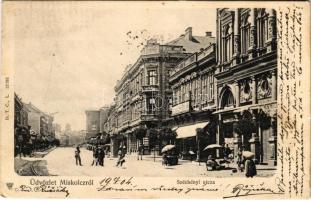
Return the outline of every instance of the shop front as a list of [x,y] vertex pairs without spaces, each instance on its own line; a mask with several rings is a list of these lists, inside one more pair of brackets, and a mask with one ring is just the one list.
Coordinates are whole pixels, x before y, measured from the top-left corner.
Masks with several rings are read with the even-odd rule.
[[182,159],[191,160],[201,160],[204,155],[203,149],[209,144],[211,144],[214,142],[210,134],[209,136],[208,130],[209,122],[201,122],[199,123],[183,126],[176,128],[177,138],[176,137],[176,142],[177,150],[180,155]]
[[246,106],[236,109],[228,111],[218,112],[219,119],[218,126],[218,130],[217,143],[220,145],[227,145],[232,151],[236,160],[239,149],[252,152],[255,154],[254,161],[257,163],[273,165],[276,165],[276,134],[277,136],[276,127],[276,103],[257,106]]

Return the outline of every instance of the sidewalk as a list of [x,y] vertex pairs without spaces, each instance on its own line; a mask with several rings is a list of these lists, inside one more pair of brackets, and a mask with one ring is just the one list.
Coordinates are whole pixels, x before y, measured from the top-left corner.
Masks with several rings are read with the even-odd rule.
[[[239,172],[241,171],[234,172],[231,170],[235,169],[239,168],[238,167],[236,163],[230,163],[228,166],[226,163],[226,169],[220,170],[211,171],[207,171],[206,168],[205,162],[200,162],[187,160],[183,160],[179,159],[178,161],[178,165],[176,166],[171,166],[169,167],[180,168],[185,168],[196,169],[197,171],[201,171],[199,175],[201,176],[214,177],[243,177],[245,176],[245,172]],[[262,165],[258,164],[259,165],[256,165],[257,172],[257,176],[255,177],[269,177],[273,176],[276,172],[277,166]],[[150,162],[158,163],[163,161],[161,156],[156,156],[155,158],[155,162],[154,161],[154,155],[143,155],[142,160],[142,161]],[[127,155],[128,159],[133,161],[137,161],[137,154],[129,154],[131,155]]]
[[46,150],[42,151],[38,151],[34,152],[34,157],[37,158],[42,158],[55,149],[57,148],[54,146]]
[[23,176],[37,176],[48,175],[48,172],[46,168],[46,161],[39,159],[44,157],[52,151],[56,149],[56,147],[53,147],[44,151],[38,152],[34,152],[34,156],[32,157],[23,157],[16,156],[14,159],[14,168],[16,173]]

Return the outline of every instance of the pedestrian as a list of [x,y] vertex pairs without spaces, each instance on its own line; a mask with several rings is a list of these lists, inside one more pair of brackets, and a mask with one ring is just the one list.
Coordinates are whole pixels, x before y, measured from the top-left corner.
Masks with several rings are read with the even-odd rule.
[[168,166],[166,165],[170,164],[168,162],[167,152],[163,152],[162,157],[162,165]]
[[245,161],[245,175],[246,177],[250,177],[253,178],[253,176],[257,175],[257,172],[255,163],[252,158],[246,158]]
[[124,156],[125,158],[125,153],[123,151],[121,147],[118,151],[118,160],[116,166],[117,168],[120,164],[121,168],[122,166],[123,165],[125,161]]
[[100,148],[99,149],[98,156],[99,164],[100,166],[104,166],[104,163],[105,153],[104,149]]
[[80,153],[80,149],[79,146],[77,146],[75,151],[75,155],[76,165],[78,165],[82,166],[81,161]]
[[98,147],[97,146],[93,146],[93,161],[91,165],[91,166],[95,165],[96,167],[98,164]]
[[210,156],[209,154],[208,159],[206,163],[206,167],[208,171],[211,171],[220,169],[220,166],[211,154]]
[[138,156],[137,160],[140,160],[138,159],[142,160],[142,156],[144,151],[144,149],[143,145],[140,145],[138,149]]
[[243,172],[244,167],[244,163],[243,154],[242,156],[243,151],[242,147],[239,147],[239,149],[237,153],[237,160],[238,170],[242,172]]

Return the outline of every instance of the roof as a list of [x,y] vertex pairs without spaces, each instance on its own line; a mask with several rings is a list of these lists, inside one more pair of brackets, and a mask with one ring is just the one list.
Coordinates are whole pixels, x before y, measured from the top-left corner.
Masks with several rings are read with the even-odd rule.
[[203,48],[205,48],[209,46],[213,43],[215,43],[215,37],[209,36],[191,36],[190,40],[187,36],[188,35],[181,35],[180,37],[172,41],[167,43],[167,45],[172,45],[183,46],[183,49],[184,47],[186,53],[193,53],[198,52]]
[[39,113],[43,113],[40,109],[33,105],[34,104],[28,103],[30,104],[24,104],[24,105],[28,111],[33,111]]

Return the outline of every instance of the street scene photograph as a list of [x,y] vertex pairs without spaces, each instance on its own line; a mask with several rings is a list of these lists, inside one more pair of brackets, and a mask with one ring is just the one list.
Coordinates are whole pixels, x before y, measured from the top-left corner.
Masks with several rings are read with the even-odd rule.
[[166,177],[245,177],[249,178],[264,177],[272,177],[277,171],[277,23],[276,10],[268,8],[213,8],[203,7],[198,4],[191,8],[183,7],[176,9],[167,5],[150,6],[143,8],[136,4],[125,4],[117,9],[100,3],[93,6],[51,4],[45,6],[44,2],[35,4],[19,6],[21,10],[12,16],[14,23],[14,64],[14,147],[14,171],[21,176],[107,176]]

